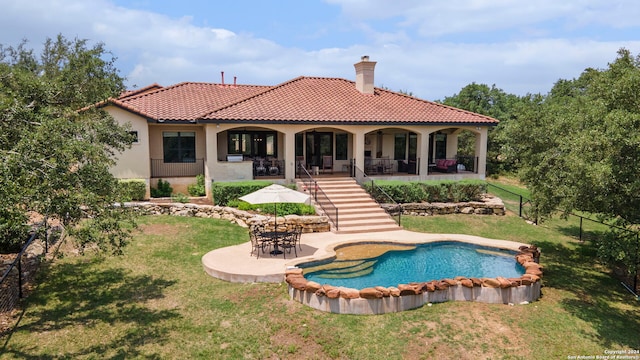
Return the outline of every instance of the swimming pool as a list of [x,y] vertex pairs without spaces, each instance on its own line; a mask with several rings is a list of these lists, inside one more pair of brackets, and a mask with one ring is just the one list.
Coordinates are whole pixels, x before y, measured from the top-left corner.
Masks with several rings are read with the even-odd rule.
[[[294,266],[289,266],[285,273],[290,298],[320,311],[344,314],[368,315],[404,311],[420,307],[425,304],[449,301],[473,301],[497,304],[527,304],[538,299],[541,295],[542,266],[538,262],[541,253],[537,247],[525,244],[466,235],[447,234],[445,238],[442,234],[427,235],[420,234],[420,238],[391,239],[348,241],[326,247],[328,257],[296,262]],[[366,283],[346,283],[342,279],[365,279]],[[431,273],[425,270],[433,265],[443,271]],[[371,274],[393,275],[388,278],[376,278]],[[417,260],[415,256],[423,251],[428,256]],[[439,250],[454,250],[451,256]],[[460,244],[463,248],[453,249]]]
[[330,260],[298,264],[307,280],[319,283],[358,289],[377,286],[389,287],[403,284],[459,277],[474,278],[493,278],[497,277],[516,278],[524,274],[526,269],[515,260],[516,251],[507,250],[454,241],[442,241],[430,243],[409,245],[371,243],[362,243],[343,246],[336,249],[336,257]]

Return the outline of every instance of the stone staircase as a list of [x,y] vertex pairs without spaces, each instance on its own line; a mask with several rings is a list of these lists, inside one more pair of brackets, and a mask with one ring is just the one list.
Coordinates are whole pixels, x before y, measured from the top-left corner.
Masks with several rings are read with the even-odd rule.
[[[400,228],[397,224],[371,197],[353,178],[324,178],[316,179],[318,185],[324,192],[330,200],[338,209],[338,233],[342,234],[386,231],[399,230]],[[320,203],[323,200],[318,199]],[[332,224],[332,230],[335,230]]]

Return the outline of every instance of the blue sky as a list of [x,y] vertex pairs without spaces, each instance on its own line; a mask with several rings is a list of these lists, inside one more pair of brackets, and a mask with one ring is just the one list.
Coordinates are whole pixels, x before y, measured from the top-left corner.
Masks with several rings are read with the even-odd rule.
[[104,0],[48,0],[28,1],[0,0],[0,44],[14,45],[27,38],[31,46],[38,49],[47,37],[54,37],[58,34],[103,42],[118,58],[117,65],[130,88],[157,83],[165,86],[184,81],[219,82],[223,70],[228,83],[235,75],[241,84],[277,84],[298,76],[338,77],[355,80],[353,65],[364,54],[376,62],[375,85],[408,92],[421,98],[436,100],[455,94],[472,82],[494,85],[508,92],[519,95],[548,92],[557,80],[575,78],[586,68],[604,68],[615,59],[617,50],[623,46],[635,54],[640,54],[640,4],[633,0],[577,0],[573,1],[541,0],[530,2],[515,0],[450,0],[445,2],[428,0],[236,0],[232,1]]

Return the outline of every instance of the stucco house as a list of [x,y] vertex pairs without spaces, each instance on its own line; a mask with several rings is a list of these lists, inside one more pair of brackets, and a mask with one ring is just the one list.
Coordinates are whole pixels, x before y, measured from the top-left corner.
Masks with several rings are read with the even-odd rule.
[[[355,66],[355,81],[338,78],[309,77],[301,76],[274,86],[226,84],[223,75],[221,83],[203,83],[187,82],[165,87],[155,84],[106,101],[102,105],[119,123],[130,123],[137,140],[131,148],[120,154],[112,173],[120,179],[145,179],[148,188],[157,184],[158,179],[168,180],[176,191],[186,192],[186,186],[195,182],[195,175],[204,174],[208,194],[212,181],[237,181],[268,177],[280,183],[293,182],[299,165],[320,176],[329,173],[351,176],[357,173],[369,176],[411,180],[426,179],[440,179],[485,178],[488,127],[498,124],[496,119],[373,86],[375,63],[364,56]],[[469,132],[475,140],[475,154],[458,155],[458,136],[463,132]]]

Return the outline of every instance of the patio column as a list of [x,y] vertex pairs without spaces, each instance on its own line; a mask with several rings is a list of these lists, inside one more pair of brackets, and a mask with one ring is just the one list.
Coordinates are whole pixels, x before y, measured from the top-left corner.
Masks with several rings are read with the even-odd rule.
[[287,131],[284,135],[284,144],[285,152],[284,156],[285,166],[285,174],[286,178],[289,182],[294,183],[296,174],[295,153],[295,131]]
[[355,160],[355,166],[364,172],[365,164],[364,158],[365,148],[365,133],[360,130],[353,133],[353,152]]
[[487,151],[488,127],[477,127],[478,133],[476,133],[475,142],[475,153],[478,158],[478,167],[477,172],[484,180],[486,173],[486,163]]
[[417,155],[420,162],[419,165],[419,173],[422,178],[428,175],[429,152],[432,150],[429,147],[429,131],[425,130],[418,133],[418,144]]
[[212,195],[211,188],[211,182],[213,178],[214,171],[217,160],[217,146],[218,148],[217,139],[217,130],[215,124],[205,124],[205,149],[206,147],[205,156],[205,182],[206,196],[210,199]]
[[458,136],[462,129],[459,129],[447,136],[446,151],[446,158],[449,159],[453,159],[457,155],[458,147]]

